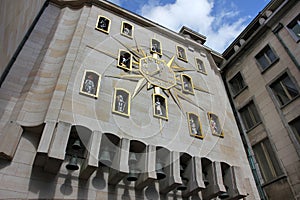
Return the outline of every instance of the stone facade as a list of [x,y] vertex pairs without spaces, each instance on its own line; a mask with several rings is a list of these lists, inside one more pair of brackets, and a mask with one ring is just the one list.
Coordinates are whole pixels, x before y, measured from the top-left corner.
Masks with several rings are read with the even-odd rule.
[[[228,192],[228,199],[259,199],[259,197],[239,132],[217,64],[222,59],[221,55],[203,45],[205,38],[184,28],[182,34],[178,34],[105,1],[51,1],[41,15],[0,88],[1,109],[0,134],[0,198],[115,199],[179,199],[183,198],[216,199]],[[127,115],[113,111],[116,88],[129,92],[131,101]],[[83,91],[84,75],[91,72],[99,78],[99,93],[92,95]],[[167,119],[153,117],[155,100],[152,95],[164,96]],[[133,56],[132,60],[133,70],[128,70],[118,67],[119,49],[130,52]],[[141,58],[152,58],[158,63],[144,68],[155,66],[161,68],[150,76],[141,73]],[[188,120],[189,112],[198,116],[199,123],[197,131],[201,131],[201,137],[192,134],[193,127]],[[132,25],[134,34],[132,39],[121,34],[123,21]],[[151,39],[156,39],[161,43],[162,55],[151,51]],[[169,81],[177,81],[169,88],[165,89],[164,80],[155,74],[163,70]],[[98,24],[99,15],[110,21],[109,28],[101,31]],[[184,92],[183,74],[190,78],[191,92]],[[195,62],[195,58],[200,59],[205,67],[205,72],[200,72]],[[157,164],[162,164],[162,171],[167,177],[159,181]],[[185,49],[184,59],[179,56],[178,47]],[[212,124],[213,117],[217,116],[220,123]],[[128,182],[129,178],[137,178],[136,182]],[[186,183],[186,190],[178,191]],[[80,146],[72,145],[79,140]]]
[[[249,157],[254,156],[254,161],[259,179],[259,181],[267,199],[300,199],[300,190],[299,183],[300,171],[299,158],[300,152],[299,135],[299,131],[293,130],[292,122],[299,117],[300,111],[299,86],[300,80],[299,65],[300,61],[299,40],[293,33],[289,26],[293,20],[299,18],[300,3],[297,1],[271,1],[268,5],[253,21],[235,41],[223,54],[225,61],[221,67],[224,79],[227,84],[232,101],[240,121],[241,121],[241,131],[246,139],[251,152]],[[291,88],[295,87],[295,96],[291,96],[288,103],[281,105],[274,88],[274,83],[284,75],[288,75],[293,84]],[[259,53],[268,45],[273,53],[274,52],[276,59],[269,67],[264,70],[261,69],[260,61],[258,59]],[[243,110],[252,100],[259,116],[256,124],[255,122],[251,128],[244,124],[248,121],[243,114]],[[259,161],[260,149],[267,140],[271,146],[265,148],[272,160],[266,165],[267,160]],[[243,86],[237,94],[233,90],[233,82],[234,78],[239,72],[244,82],[244,88]],[[266,174],[274,167],[275,171],[270,175]],[[300,124],[299,120],[295,124]]]

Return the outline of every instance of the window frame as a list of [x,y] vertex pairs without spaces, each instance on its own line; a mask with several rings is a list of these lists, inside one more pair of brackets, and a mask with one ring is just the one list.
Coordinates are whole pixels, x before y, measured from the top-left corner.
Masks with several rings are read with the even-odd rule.
[[[234,98],[244,91],[247,87],[248,89],[248,86],[245,81],[243,74],[239,71],[236,73],[227,81],[229,86],[230,91],[233,97]],[[239,90],[235,92],[234,91],[232,85],[232,81],[237,78],[237,77],[239,74],[242,79],[243,83],[243,87]]]
[[[114,88],[113,102],[112,107],[112,113],[118,114],[122,116],[129,117],[130,115],[131,98],[131,95],[129,91],[123,88],[116,88],[118,87]],[[127,98],[124,99],[127,101],[123,101],[124,103],[123,107],[124,111],[123,112],[116,109],[118,101],[117,94],[121,92],[125,94]]]
[[[244,128],[245,128],[245,129],[247,133],[254,129],[256,127],[260,124],[262,123],[262,119],[261,115],[258,110],[257,107],[257,106],[254,100],[252,99],[250,99],[250,100],[238,109],[238,112]],[[248,122],[246,125],[244,118],[245,120],[244,114],[243,116],[242,111],[248,107],[249,109],[250,104],[253,104],[255,108],[255,110],[259,119],[256,120],[255,118],[255,114],[252,113],[254,112],[249,113],[250,117],[252,121],[250,122],[256,122],[250,127],[248,126]],[[250,110],[248,109],[247,109],[248,111]],[[255,121],[253,120],[254,118],[255,120]]]
[[[202,124],[201,124],[199,115],[193,112],[187,112],[187,119],[189,130],[189,132],[190,136],[191,136],[202,139],[204,138],[204,135],[202,129]],[[195,122],[199,127],[199,129],[197,129],[197,134],[193,133],[193,127],[191,125],[191,120],[196,118],[196,122]]]
[[291,29],[294,27],[293,24],[298,24],[300,30],[300,14],[297,15],[297,16],[286,25],[286,27],[291,36],[295,41],[297,43],[299,43],[300,39],[300,32],[299,35],[298,37],[295,32]]
[[[209,120],[209,124],[211,131],[212,135],[217,136],[221,138],[224,138],[224,132],[221,126],[221,124],[219,118],[216,114],[211,112],[207,112],[208,120]],[[217,132],[215,131],[214,126],[216,126],[218,130]]]
[[[96,99],[99,97],[100,86],[101,78],[101,74],[93,70],[89,69],[85,69],[83,73],[83,74],[81,82],[80,89],[79,93],[87,96],[92,97]],[[96,82],[93,81],[94,85],[94,87],[97,89],[92,93],[90,93],[85,90],[85,83],[88,78],[89,75],[93,75],[95,77],[92,79],[96,79]]]
[[[120,32],[122,33],[120,34],[131,39],[133,39],[134,35],[134,25],[126,21],[122,21],[121,28]],[[127,25],[131,27],[131,35],[124,33],[125,24],[126,25]]]
[[[176,45],[176,47],[177,59],[181,60],[185,62],[188,62],[187,53],[186,52],[186,48],[180,45]],[[182,51],[183,55],[180,54],[180,48]]]
[[299,147],[300,145],[300,132],[298,133],[296,128],[295,127],[294,123],[297,123],[297,121],[300,125],[300,116],[299,116],[295,118],[288,123],[290,127],[295,138],[295,140],[298,144]]
[[[262,73],[263,73],[269,69],[279,61],[279,57],[276,52],[272,47],[270,44],[265,45],[255,56],[254,56],[256,64],[257,64],[261,72]],[[269,65],[264,68],[263,67],[263,66],[259,60],[262,56],[261,54],[263,54],[265,59],[267,57],[267,61],[269,62]],[[266,57],[267,48],[271,50],[271,51],[275,57],[275,58],[272,62],[268,56],[267,55]]]
[[[280,108],[283,108],[289,104],[297,99],[300,95],[300,89],[298,85],[296,80],[294,78],[289,71],[290,70],[285,70],[273,79],[267,86],[267,88],[270,94],[273,98],[274,103]],[[280,79],[284,79],[282,78],[284,75],[288,75],[287,76],[294,85],[297,90],[298,94],[295,96],[290,98],[289,101],[288,101],[283,104],[280,103],[280,101],[274,92],[272,85],[273,85]],[[282,89],[285,91],[288,89]]]
[[[284,174],[282,167],[271,143],[270,138],[266,137],[252,146],[252,148],[255,158],[264,182],[264,185],[267,185],[269,183],[281,178]],[[265,167],[267,163],[267,167],[271,170],[271,173],[272,177],[268,179],[266,172],[267,169]],[[258,156],[258,155],[262,155],[257,151],[257,147],[258,145],[261,149],[265,158],[266,159],[261,159],[263,158]],[[266,141],[268,141],[268,145]],[[273,162],[275,161],[276,163]]]
[[[196,70],[201,73],[207,75],[206,68],[204,64],[204,61],[198,57],[193,58],[195,59],[195,62]],[[199,60],[201,64],[202,62],[203,68],[203,70],[200,70],[198,66],[198,62]]]
[[[107,17],[102,15],[98,15],[98,16],[96,24],[95,29],[105,33],[108,34],[109,34],[111,25],[111,20]],[[103,18],[107,20],[108,22],[107,30],[105,29],[99,28],[98,25],[101,18]]]

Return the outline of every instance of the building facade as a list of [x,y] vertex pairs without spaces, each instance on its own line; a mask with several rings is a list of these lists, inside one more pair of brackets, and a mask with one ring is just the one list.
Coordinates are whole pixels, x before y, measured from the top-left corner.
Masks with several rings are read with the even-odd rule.
[[264,193],[266,199],[300,199],[300,164],[299,160],[300,150],[300,142],[299,138],[300,128],[300,104],[299,91],[300,75],[299,71],[300,55],[300,48],[299,44],[300,38],[300,14],[299,16],[300,5],[299,1],[288,1],[274,0],[269,3],[249,25],[224,52],[223,56],[225,60],[221,67],[223,79],[225,83],[240,126],[241,133],[245,139],[244,141],[248,152],[248,156],[258,183],[256,184],[261,185],[261,193]]
[[[17,23],[34,21],[30,29],[9,24],[7,32],[27,32],[26,36],[19,46],[16,54],[8,54],[15,59],[3,68],[0,92],[1,106],[0,137],[0,198],[92,199],[180,199],[184,198],[199,199],[260,199],[229,100],[217,64],[222,61],[222,56],[204,45],[206,38],[184,26],[178,34],[103,0],[91,1],[85,0],[75,1],[53,0],[32,8],[38,14],[34,17],[15,17]],[[13,11],[32,6],[32,1],[24,1],[10,7]]]

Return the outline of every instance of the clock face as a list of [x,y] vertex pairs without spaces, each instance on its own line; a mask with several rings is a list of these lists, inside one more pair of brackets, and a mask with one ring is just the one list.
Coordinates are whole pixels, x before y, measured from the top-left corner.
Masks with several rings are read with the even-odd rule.
[[153,85],[160,87],[164,89],[169,89],[176,85],[176,80],[174,71],[169,67],[168,66],[165,61],[160,59],[154,58],[150,56],[150,57],[141,58],[140,61],[139,65],[139,69],[141,73],[147,80],[147,81]]

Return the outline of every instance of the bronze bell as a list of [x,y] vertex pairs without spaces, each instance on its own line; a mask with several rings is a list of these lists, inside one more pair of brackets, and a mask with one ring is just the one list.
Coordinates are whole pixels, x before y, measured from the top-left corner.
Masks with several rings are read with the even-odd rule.
[[229,194],[227,192],[228,188],[229,187],[225,186],[226,190],[227,191],[222,193],[218,196],[220,199],[224,199],[229,197]]
[[79,139],[76,139],[72,146],[72,149],[77,150],[81,149],[82,147],[81,148],[81,143]]
[[184,172],[184,168],[182,164],[180,164],[180,174],[183,174]]
[[163,164],[159,161],[157,161],[156,164],[156,170],[157,180],[160,180],[165,178],[166,176],[166,175],[163,170]]
[[104,149],[101,153],[99,158],[99,162],[107,166],[111,166],[112,162],[111,158],[111,154],[108,149]]
[[72,156],[69,163],[66,165],[66,167],[68,170],[72,170],[72,171],[80,169],[79,168],[79,166],[77,164],[77,157],[76,156]]
[[182,191],[186,190],[187,189],[187,185],[188,179],[183,177],[181,178],[182,180],[182,184],[177,187],[177,190]]
[[128,176],[127,177],[127,181],[131,182],[136,181],[137,181],[139,173],[139,171],[135,169],[131,169],[129,172]]
[[136,164],[138,160],[137,159],[136,153],[132,152],[130,152],[129,157],[128,163],[131,164]]
[[202,176],[205,186],[208,186],[209,184],[209,182],[207,178],[207,173],[206,172],[202,172]]

